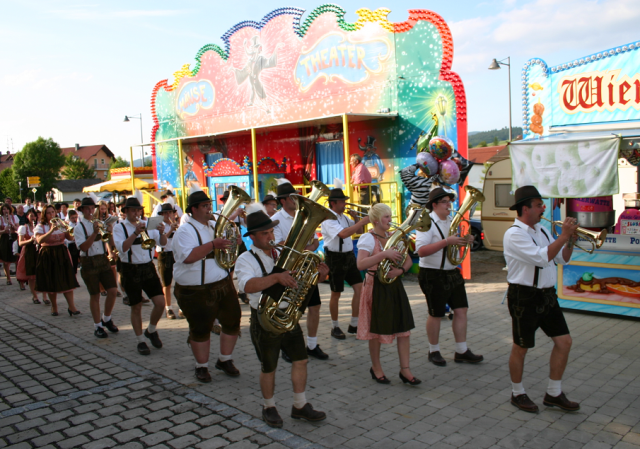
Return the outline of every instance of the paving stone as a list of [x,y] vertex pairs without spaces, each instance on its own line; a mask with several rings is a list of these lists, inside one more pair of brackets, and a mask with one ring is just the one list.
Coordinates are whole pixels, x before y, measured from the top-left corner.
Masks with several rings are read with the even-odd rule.
[[201,440],[193,435],[186,435],[179,438],[171,440],[166,443],[175,449],[180,449],[193,446]]

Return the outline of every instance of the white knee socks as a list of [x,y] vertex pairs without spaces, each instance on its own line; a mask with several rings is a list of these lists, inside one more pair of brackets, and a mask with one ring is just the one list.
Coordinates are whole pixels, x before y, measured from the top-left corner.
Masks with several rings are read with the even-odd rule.
[[303,393],[294,393],[294,397],[293,406],[298,409],[301,409],[307,403],[306,399],[306,395],[305,392],[301,392]]
[[549,379],[547,391],[547,395],[548,394],[553,397],[558,397],[562,392],[561,384],[561,380],[555,380]]

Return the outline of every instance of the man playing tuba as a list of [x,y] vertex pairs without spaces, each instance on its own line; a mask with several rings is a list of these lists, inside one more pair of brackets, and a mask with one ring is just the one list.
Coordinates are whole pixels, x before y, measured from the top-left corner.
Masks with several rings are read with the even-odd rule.
[[[426,298],[429,314],[427,319],[426,328],[430,348],[428,358],[435,366],[445,366],[447,361],[440,355],[439,340],[440,325],[447,304],[455,311],[452,326],[456,343],[455,362],[479,363],[483,360],[483,356],[474,354],[468,349],[466,341],[468,303],[464,281],[458,268],[450,263],[447,257],[447,246],[451,244],[466,246],[467,239],[456,235],[448,235],[452,220],[449,215],[452,203],[455,199],[455,194],[438,186],[430,192],[426,206],[431,212],[432,225],[428,232],[416,231],[416,251],[420,258],[419,284]],[[474,238],[470,235],[466,238]]]
[[[251,309],[250,332],[252,341],[261,364],[260,385],[264,401],[262,415],[265,422],[272,427],[283,427],[283,421],[275,406],[274,392],[275,388],[275,376],[280,350],[284,350],[292,361],[292,380],[294,392],[294,398],[291,417],[314,422],[324,420],[326,416],[325,412],[316,411],[306,400],[305,392],[307,373],[307,364],[308,358],[302,331],[298,323],[291,331],[278,334],[265,330],[259,322],[257,310],[263,291],[277,284],[287,287],[296,288],[297,282],[289,271],[273,273],[278,256],[271,243],[274,239],[274,227],[278,225],[278,220],[272,221],[261,204],[253,203],[247,207],[247,235],[254,241],[249,251],[242,254],[237,260],[236,271],[240,289],[245,291],[249,298]],[[321,263],[318,267],[321,282],[328,275],[328,267]]]

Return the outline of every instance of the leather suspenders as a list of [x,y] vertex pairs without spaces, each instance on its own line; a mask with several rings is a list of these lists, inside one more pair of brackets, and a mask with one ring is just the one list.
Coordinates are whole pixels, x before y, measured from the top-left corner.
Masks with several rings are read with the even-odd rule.
[[[539,277],[539,273],[542,268],[542,267],[535,266],[533,284],[533,288],[537,288]],[[540,229],[547,239],[550,244],[551,242],[548,235],[544,229],[545,228],[540,228]],[[533,243],[537,246],[539,246],[533,238],[533,236],[531,236]],[[519,226],[513,225],[510,228],[514,227],[519,228]]]
[[[446,257],[446,247],[442,249],[442,258],[441,263],[440,270],[443,270],[444,268]],[[434,219],[433,223],[436,227],[443,240],[445,240],[444,234],[443,233],[438,225]]]

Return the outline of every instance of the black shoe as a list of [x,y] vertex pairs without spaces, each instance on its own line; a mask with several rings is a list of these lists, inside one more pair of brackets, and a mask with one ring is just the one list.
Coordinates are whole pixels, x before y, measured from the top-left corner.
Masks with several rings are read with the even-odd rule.
[[217,334],[215,335],[220,335],[221,331],[221,326],[218,324],[214,324],[212,328],[212,333]]
[[543,400],[543,405],[550,407],[554,406],[566,411],[576,411],[581,409],[579,403],[568,400],[563,392],[559,396],[555,397],[552,396],[547,393]]
[[108,335],[103,328],[104,327],[99,326],[95,329],[94,334],[94,336],[101,339],[108,338]]
[[292,361],[288,355],[287,355],[285,351],[281,349],[281,356],[284,361],[288,363],[292,363]]
[[128,296],[124,296],[126,297],[123,297],[123,304],[127,306],[130,306],[130,302]]
[[200,368],[195,368],[195,376],[199,381],[204,383],[208,383],[212,381],[212,379],[207,367],[198,367]]
[[174,311],[171,309],[167,310],[166,309],[166,313],[167,319],[175,320],[176,318]]
[[441,355],[439,351],[434,351],[436,352],[430,352],[428,356],[428,360],[431,361],[434,365],[439,366],[446,366],[446,362],[444,358]]
[[246,293],[239,293],[238,295],[240,300],[245,304],[249,304],[250,301]]
[[354,327],[354,326],[349,325],[348,328],[348,333],[353,334],[357,334],[357,326]]
[[343,333],[339,327],[333,327],[331,331],[331,336],[334,338],[341,340],[345,340],[346,338],[345,334]]
[[319,345],[315,345],[317,346],[312,350],[307,347],[307,353],[310,357],[311,356],[320,360],[327,360],[329,357],[326,353],[321,350]]
[[107,295],[107,292],[106,291],[103,291],[99,294],[104,297],[108,296]]
[[103,320],[101,320],[102,324],[102,326],[107,328],[111,333],[118,333],[119,331],[118,327],[114,324],[113,320],[112,319],[106,322]]
[[303,419],[310,422],[315,422],[325,420],[327,415],[323,412],[314,410],[310,403],[306,403],[301,409],[298,409],[294,406],[292,406],[291,418],[296,419]]
[[283,428],[283,421],[278,412],[276,407],[270,407],[265,409],[264,406],[262,412],[262,417],[266,424],[271,427],[278,428]]
[[482,355],[476,355],[472,353],[468,348],[467,350],[464,354],[460,354],[456,352],[454,358],[454,362],[459,363],[467,362],[468,363],[478,363],[484,360],[484,359]]
[[418,385],[422,382],[414,376],[411,380],[407,379],[400,371],[399,376],[403,383],[408,383],[413,386]]
[[521,410],[530,413],[538,413],[538,406],[530,400],[526,394],[514,396],[512,392],[511,401],[509,402]]
[[160,339],[157,331],[152,333],[150,333],[147,328],[144,333],[144,336],[149,339],[154,347],[159,349],[162,348],[162,343]]
[[139,342],[137,346],[137,351],[142,355],[150,355],[150,350],[146,343],[144,342]]
[[223,362],[218,359],[216,363],[215,368],[222,371],[229,376],[234,377],[238,377],[240,374],[239,370],[235,367],[232,360],[230,360]]
[[82,313],[78,310],[74,311],[71,311],[69,308],[68,310],[69,316],[71,317],[76,316],[81,314]]
[[376,380],[378,383],[385,384],[389,384],[391,383],[390,380],[383,375],[383,376],[379,378],[377,377],[376,376],[373,370],[373,368],[370,368],[370,373],[372,377],[372,379]]

